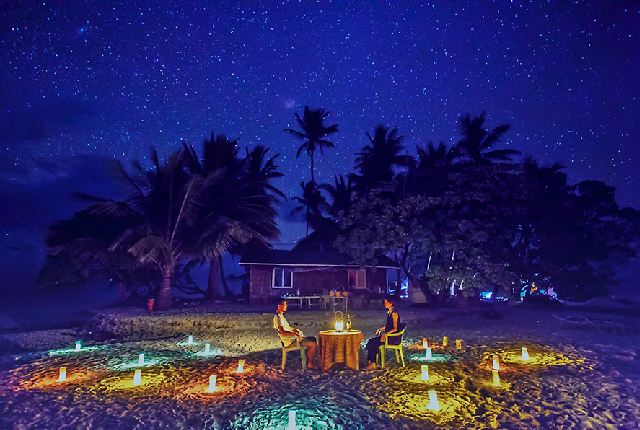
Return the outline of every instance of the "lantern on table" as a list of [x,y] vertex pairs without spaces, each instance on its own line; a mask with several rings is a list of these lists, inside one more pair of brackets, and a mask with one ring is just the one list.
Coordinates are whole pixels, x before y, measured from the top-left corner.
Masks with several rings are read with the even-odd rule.
[[[344,330],[344,325],[343,312],[339,311],[334,312],[335,325],[334,323],[335,329],[336,331],[341,332]],[[339,316],[337,315],[340,314]]]

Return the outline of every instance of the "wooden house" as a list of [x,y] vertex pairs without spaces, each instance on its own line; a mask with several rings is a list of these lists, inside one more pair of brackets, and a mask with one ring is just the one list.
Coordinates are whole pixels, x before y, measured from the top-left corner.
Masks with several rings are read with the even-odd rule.
[[243,252],[240,263],[248,271],[250,287],[249,300],[252,304],[271,301],[286,294],[293,295],[319,295],[332,290],[353,292],[353,296],[379,295],[386,293],[390,278],[396,280],[399,276],[399,265],[383,255],[377,258],[376,266],[359,267],[350,257],[337,253],[318,251],[294,251],[265,249]]

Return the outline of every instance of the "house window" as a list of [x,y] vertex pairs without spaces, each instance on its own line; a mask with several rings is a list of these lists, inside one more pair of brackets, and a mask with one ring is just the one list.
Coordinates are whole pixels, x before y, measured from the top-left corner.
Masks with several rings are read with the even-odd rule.
[[366,269],[360,269],[356,270],[348,269],[348,279],[349,289],[367,288],[366,275]]
[[289,289],[293,287],[293,272],[287,269],[279,268],[274,268],[272,275],[272,288],[284,288]]

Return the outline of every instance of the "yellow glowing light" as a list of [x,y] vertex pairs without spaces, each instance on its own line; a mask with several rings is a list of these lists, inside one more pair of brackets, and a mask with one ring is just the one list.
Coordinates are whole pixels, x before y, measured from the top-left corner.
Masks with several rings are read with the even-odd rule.
[[443,341],[442,343],[443,347],[447,347],[448,345],[448,337],[446,336],[443,337]]
[[523,361],[528,361],[530,358],[528,352],[527,347],[522,347],[522,357],[521,357]]
[[57,382],[61,382],[66,381],[66,372],[67,368],[63,366],[63,367],[60,368],[59,373],[59,377],[57,381]]
[[457,350],[461,350],[462,348],[462,341],[461,339],[457,339],[456,342],[456,348]]
[[428,365],[421,365],[421,380],[424,381],[429,381],[429,378]]
[[428,340],[427,338],[423,338],[423,348],[426,349],[430,346],[428,344]]
[[494,386],[499,387],[500,385],[500,379],[498,370],[493,370],[492,373],[492,381]]
[[493,369],[494,371],[498,371],[500,370],[499,359],[497,355],[494,355],[493,358]]
[[207,389],[205,390],[208,392],[213,392],[217,391],[216,384],[217,380],[217,376],[215,375],[210,375],[209,380],[209,385]]
[[240,359],[238,364],[237,373],[243,373],[243,368],[245,364],[245,360],[244,359]]
[[434,390],[429,390],[428,392],[429,400],[428,409],[436,411],[439,411],[440,409],[436,391]]
[[136,369],[135,372],[133,380],[133,385],[136,386],[140,385],[141,383],[141,371],[140,369]]

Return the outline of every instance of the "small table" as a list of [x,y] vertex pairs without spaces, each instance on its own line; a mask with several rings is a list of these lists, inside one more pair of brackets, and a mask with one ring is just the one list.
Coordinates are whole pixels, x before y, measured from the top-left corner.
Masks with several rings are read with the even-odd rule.
[[304,307],[304,303],[306,300],[308,309],[311,309],[312,306],[317,305],[319,306],[319,302],[321,299],[321,295],[314,295],[310,296],[282,296],[283,299],[285,299],[293,305],[298,306],[302,310]]
[[359,357],[360,343],[364,340],[364,336],[362,332],[358,330],[351,330],[339,332],[334,330],[326,330],[319,333],[321,367],[324,372],[328,371],[335,363],[343,363],[348,367],[355,370],[359,370]]

